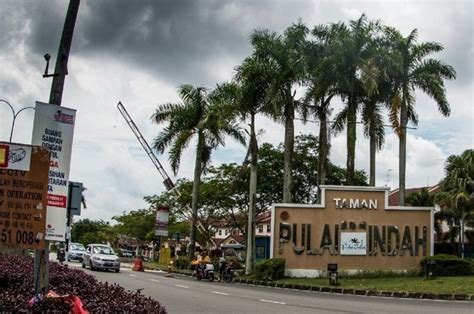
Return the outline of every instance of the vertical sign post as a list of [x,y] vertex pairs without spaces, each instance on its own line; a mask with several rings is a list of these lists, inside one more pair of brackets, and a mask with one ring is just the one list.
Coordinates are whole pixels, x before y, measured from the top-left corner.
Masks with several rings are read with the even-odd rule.
[[75,122],[75,110],[54,105],[37,102],[36,106],[32,140],[34,145],[38,145],[50,149],[51,153],[48,188],[46,231],[46,240],[57,241],[65,241],[67,207],[68,183],[72,146],[73,134]]
[[37,250],[35,254],[35,293],[40,292],[48,287],[49,265],[49,253],[48,240],[65,241],[67,205],[68,183],[71,155],[73,134],[75,122],[75,110],[43,103],[37,101],[33,128],[32,143],[41,146],[50,150],[51,154],[48,184],[47,208],[45,237],[46,241],[45,250]]

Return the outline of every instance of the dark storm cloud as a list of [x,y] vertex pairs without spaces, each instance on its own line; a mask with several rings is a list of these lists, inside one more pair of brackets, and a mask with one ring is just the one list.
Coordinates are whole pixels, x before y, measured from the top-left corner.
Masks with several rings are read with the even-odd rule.
[[[215,84],[218,76],[214,67],[217,58],[235,59],[235,66],[251,50],[248,41],[249,32],[256,27],[269,27],[264,18],[272,11],[272,1],[175,1],[171,0],[161,1],[110,1],[86,1],[87,13],[81,16],[81,24],[77,27],[82,37],[80,51],[87,53],[94,53],[101,51],[121,56],[143,68],[153,71],[162,77],[176,83],[187,82],[210,85]],[[298,20],[287,13],[287,18],[281,19],[282,13],[275,22],[279,24]],[[291,6],[280,2],[283,6],[278,8],[277,12],[287,9],[297,10],[298,2]]]
[[[300,18],[311,27],[315,24],[343,21],[348,22],[350,18],[357,18],[359,13],[366,12],[369,19],[382,19],[383,23],[397,27],[399,26],[377,14],[384,8],[392,12],[399,12],[400,16],[396,21],[405,27],[403,33],[407,35],[407,30],[420,27],[424,22],[402,18],[404,12],[396,2],[385,3],[383,7],[372,2],[362,2],[290,1],[267,0],[263,1],[181,0],[82,0],[76,25],[72,53],[77,56],[112,58],[136,68],[150,73],[174,85],[189,83],[213,86],[222,77],[230,77],[232,70],[251,50],[248,38],[251,31],[256,28],[267,28],[280,32]],[[68,2],[64,0],[35,1],[31,0],[3,0],[0,9],[3,17],[0,21],[2,45],[15,46],[20,38],[24,38],[26,46],[37,57],[49,51],[55,57]],[[469,59],[472,52],[472,3],[462,2],[423,2],[412,5],[425,7],[426,19],[435,18],[443,11],[443,19],[439,21],[439,29],[432,27],[428,30],[420,29],[420,37],[440,42],[447,48],[442,54],[443,61],[453,65],[458,72],[458,82],[470,82],[472,78],[472,64]]]
[[[102,0],[86,1],[82,0],[74,34],[73,53],[88,56],[107,55],[123,60],[172,82],[176,85],[185,82],[197,84],[213,85],[220,76],[216,67],[216,59],[235,60],[235,67],[250,51],[248,37],[254,28],[269,28],[281,31],[292,23],[297,21],[300,16],[293,12],[303,12],[304,2],[279,2],[277,7],[274,1],[211,1],[207,0],[195,1],[174,0],[154,1]],[[41,53],[50,52],[55,55],[67,5],[63,2],[21,2],[28,4],[24,18],[29,22],[31,31],[26,40],[32,51]]]

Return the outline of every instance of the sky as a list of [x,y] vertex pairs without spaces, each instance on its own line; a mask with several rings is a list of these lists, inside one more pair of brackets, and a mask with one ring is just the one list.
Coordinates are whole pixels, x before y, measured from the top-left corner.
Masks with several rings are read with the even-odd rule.
[[[473,71],[474,39],[473,2],[468,0],[432,1],[361,1],[253,0],[241,1],[219,0],[135,0],[81,0],[70,55],[62,105],[78,110],[72,152],[70,180],[85,183],[88,208],[83,210],[81,218],[110,220],[112,216],[147,206],[142,197],[164,192],[163,180],[117,110],[117,102],[122,101],[149,144],[165,125],[153,124],[150,118],[159,104],[180,102],[176,88],[184,83],[211,88],[231,79],[235,69],[252,51],[248,38],[254,29],[267,29],[280,33],[301,19],[310,29],[319,24],[346,22],[359,18],[363,12],[371,19],[396,28],[406,36],[414,29],[418,29],[418,42],[437,41],[446,49],[432,56],[454,66],[458,79],[446,82],[447,97],[452,109],[449,119],[439,114],[435,102],[421,92],[416,93],[416,111],[419,116],[419,126],[408,131],[406,187],[418,187],[437,184],[444,177],[444,163],[447,157],[474,147]],[[0,8],[0,98],[9,102],[17,111],[24,107],[34,106],[35,101],[48,102],[52,79],[42,77],[45,68],[44,53],[50,53],[55,60],[69,0],[1,0]],[[398,187],[398,137],[387,127],[386,143],[377,155],[376,186]],[[17,117],[12,142],[31,144],[34,111],[26,109]],[[247,150],[239,144],[228,140],[226,146],[213,152],[212,165],[232,162],[241,163]],[[192,178],[195,143],[191,143],[182,160],[180,169],[176,176],[170,170],[167,154],[156,155],[172,178]],[[258,140],[276,145],[283,141],[284,127],[260,116],[256,127],[265,130]],[[331,137],[332,148],[330,158],[333,163],[345,167],[346,153],[346,137],[343,133]],[[359,128],[356,149],[356,168],[368,171],[369,161],[368,141]],[[12,122],[11,110],[0,101],[0,141],[8,141]],[[317,134],[318,125],[314,123],[304,125],[296,120],[296,134]],[[336,113],[343,103],[336,99],[333,104]]]

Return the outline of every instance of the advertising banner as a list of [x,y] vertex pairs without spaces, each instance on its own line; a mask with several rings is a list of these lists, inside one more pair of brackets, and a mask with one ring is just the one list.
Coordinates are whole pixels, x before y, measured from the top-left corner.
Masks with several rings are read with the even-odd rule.
[[36,146],[30,146],[0,142],[0,248],[40,249],[44,249],[46,210],[50,156],[49,150]]
[[168,236],[168,228],[169,212],[169,208],[165,207],[159,207],[157,210],[155,225],[155,232],[156,236]]
[[68,184],[75,117],[76,110],[55,105],[38,102],[36,102],[35,115],[33,129],[32,144],[41,146],[50,150],[51,154],[48,187],[47,212],[46,223],[46,240],[57,241],[65,241],[66,225],[66,216],[68,188]]

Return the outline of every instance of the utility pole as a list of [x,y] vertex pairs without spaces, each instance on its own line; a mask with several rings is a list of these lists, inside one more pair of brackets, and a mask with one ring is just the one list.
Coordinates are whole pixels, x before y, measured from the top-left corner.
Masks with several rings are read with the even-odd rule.
[[[70,0],[63,30],[56,59],[55,71],[53,75],[53,80],[51,88],[49,103],[58,105],[59,107],[61,105],[63,89],[64,87],[65,77],[68,73],[67,66],[72,39],[76,20],[80,3],[80,0]],[[48,291],[49,277],[49,241],[45,241],[45,250],[35,250],[34,281],[35,287],[35,294],[42,292],[44,293]]]
[[67,66],[72,39],[76,20],[80,3],[80,0],[70,0],[65,22],[57,55],[56,59],[55,72],[56,75],[53,78],[50,95],[49,103],[52,104],[61,105],[63,89],[64,87],[65,77],[68,73]]

